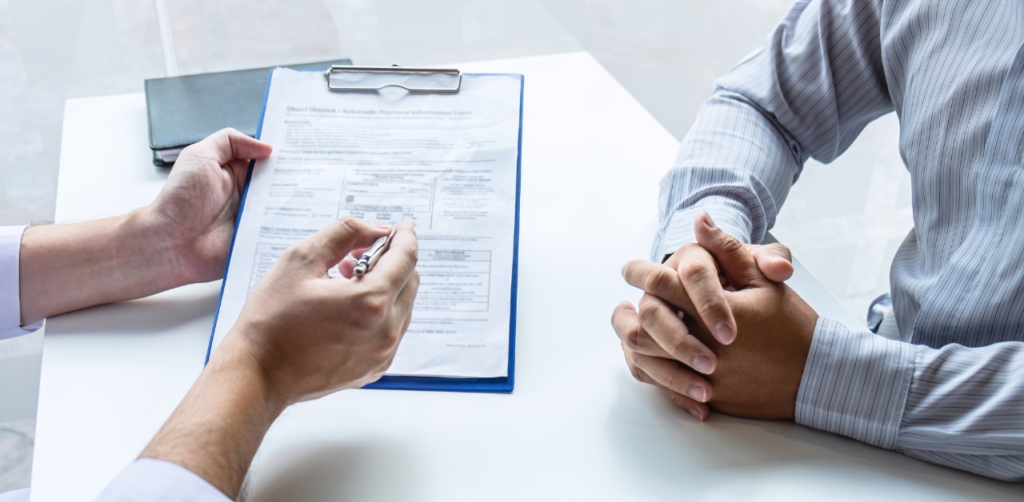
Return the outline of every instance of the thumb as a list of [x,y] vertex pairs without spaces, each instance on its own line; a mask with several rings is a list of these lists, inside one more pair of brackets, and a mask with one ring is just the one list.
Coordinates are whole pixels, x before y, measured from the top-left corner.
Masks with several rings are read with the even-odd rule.
[[769,280],[776,282],[782,282],[790,278],[794,271],[791,255],[789,248],[779,243],[764,245],[757,245],[749,246],[750,250],[756,261],[759,269]]
[[739,289],[749,286],[763,284],[765,277],[758,268],[755,258],[742,242],[717,227],[707,212],[702,212],[696,217],[694,225],[695,234],[698,243],[714,256],[727,280],[734,288]]
[[220,165],[224,165],[233,159],[247,160],[252,159],[262,159],[268,157],[273,149],[270,145],[250,137],[232,128],[226,128],[218,131],[182,151],[181,156],[187,158],[191,156],[213,159]]
[[366,247],[370,245],[377,239],[388,235],[391,226],[385,223],[372,224],[352,217],[347,216],[333,222],[324,228],[295,245],[299,256],[305,257],[307,262],[316,267],[320,271],[326,271],[340,262],[356,247]]

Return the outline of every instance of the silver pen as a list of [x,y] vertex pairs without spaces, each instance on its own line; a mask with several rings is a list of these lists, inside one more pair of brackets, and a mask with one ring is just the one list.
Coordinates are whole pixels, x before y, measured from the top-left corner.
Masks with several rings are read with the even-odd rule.
[[388,248],[392,238],[395,233],[396,227],[393,227],[391,233],[387,236],[379,238],[365,251],[363,255],[358,261],[353,272],[355,276],[362,276],[369,272]]

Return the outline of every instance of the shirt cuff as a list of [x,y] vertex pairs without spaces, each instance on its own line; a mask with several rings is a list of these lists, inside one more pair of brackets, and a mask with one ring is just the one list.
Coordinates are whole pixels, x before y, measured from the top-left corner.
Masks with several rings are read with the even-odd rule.
[[174,463],[148,458],[140,458],[122,471],[105,489],[96,500],[96,502],[136,502],[140,501],[159,502],[231,502],[229,498],[198,475]]
[[750,243],[752,227],[750,219],[740,204],[730,198],[718,196],[710,196],[702,199],[696,204],[687,208],[674,211],[670,216],[667,223],[659,234],[652,251],[652,261],[659,263],[663,262],[666,256],[672,254],[683,244],[695,242],[694,225],[695,219],[700,212],[707,211],[716,225],[728,234],[746,243]]
[[902,342],[890,340],[867,331],[856,332],[833,320],[819,317],[806,363],[797,399],[795,418],[797,423],[836,434],[841,434],[872,445],[888,449],[895,448],[899,427],[914,369],[914,346]]
[[21,327],[20,296],[20,264],[19,260],[20,254],[21,239],[26,226],[0,226],[0,340],[31,333],[42,327],[42,320],[29,326]]

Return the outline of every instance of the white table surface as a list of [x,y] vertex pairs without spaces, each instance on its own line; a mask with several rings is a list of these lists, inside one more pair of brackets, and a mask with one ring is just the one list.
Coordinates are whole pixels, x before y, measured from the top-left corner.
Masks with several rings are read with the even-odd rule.
[[[790,423],[751,421],[716,415],[702,425],[629,375],[608,318],[621,299],[636,300],[640,294],[623,283],[618,270],[629,259],[646,258],[656,227],[657,182],[673,160],[678,143],[586,52],[457,65],[467,71],[524,73],[525,81],[516,385],[511,395],[369,390],[347,391],[290,408],[271,429],[252,466],[246,500],[450,501],[471,500],[867,500],[1018,500],[1023,488],[935,466]],[[32,501],[90,501],[114,475],[136,457],[201,372],[219,289],[217,282],[181,288],[138,301],[102,306],[49,319],[46,330],[32,485]],[[56,216],[60,223],[119,214],[152,201],[167,174],[151,165],[143,94],[69,100],[66,105]],[[854,325],[859,322],[800,265],[790,283],[818,312]]]

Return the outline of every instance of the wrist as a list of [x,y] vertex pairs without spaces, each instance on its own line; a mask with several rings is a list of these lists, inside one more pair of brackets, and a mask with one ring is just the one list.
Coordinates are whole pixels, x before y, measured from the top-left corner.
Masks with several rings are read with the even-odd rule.
[[259,362],[249,353],[244,345],[228,339],[217,351],[188,394],[143,452],[139,458],[151,458],[175,463],[198,475],[232,499],[236,497],[254,455],[267,431],[287,406],[287,401],[280,397]]
[[221,344],[213,354],[207,366],[212,378],[217,375],[219,379],[232,379],[238,381],[257,402],[263,403],[265,412],[272,422],[292,401],[274,382],[269,370],[258,358],[236,327],[228,333]]
[[125,215],[122,227],[125,239],[134,243],[138,252],[146,262],[145,266],[158,270],[157,274],[162,290],[170,289],[197,282],[195,268],[192,264],[192,239],[185,235],[150,205],[133,211]]
[[27,228],[22,237],[19,254],[19,270],[22,323],[27,324],[46,317],[96,305],[140,298],[180,285],[180,279],[176,278],[168,258],[172,253],[172,244],[160,237],[159,232],[140,209],[128,214],[75,224],[38,226]]

